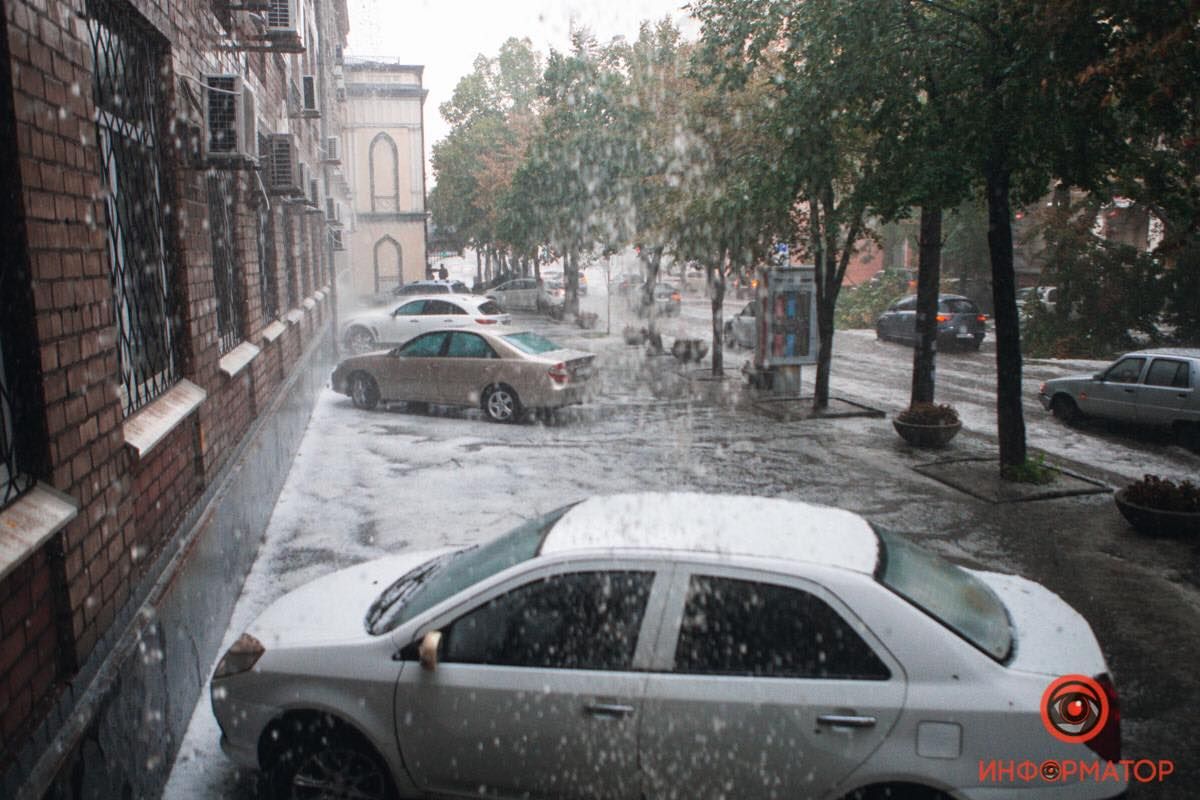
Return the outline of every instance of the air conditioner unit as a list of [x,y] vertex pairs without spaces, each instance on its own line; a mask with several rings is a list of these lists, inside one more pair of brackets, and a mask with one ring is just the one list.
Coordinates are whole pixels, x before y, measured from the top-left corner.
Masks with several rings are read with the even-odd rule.
[[320,117],[320,111],[318,101],[317,83],[315,75],[304,75],[302,78],[303,96],[303,117],[314,118]]
[[326,212],[326,223],[332,227],[342,228],[343,224],[341,210],[341,203],[331,197],[327,197],[325,202]]
[[266,166],[267,188],[271,194],[293,196],[303,194],[305,185],[303,181],[303,164],[299,163],[295,134],[269,134],[265,139],[266,150],[263,157]]
[[204,157],[211,159],[232,160],[254,160],[257,141],[256,101],[254,91],[237,75],[209,75],[204,77],[205,90],[204,97],[205,133],[202,140]]
[[336,165],[341,163],[340,152],[340,136],[328,136],[326,139],[326,144],[323,155],[323,161],[328,164]]
[[266,37],[275,50],[282,52],[304,52],[302,11],[303,7],[302,0],[269,0],[269,6],[266,11]]
[[319,181],[315,178],[310,178],[308,185],[308,189],[307,204],[314,208],[320,208],[320,200]]

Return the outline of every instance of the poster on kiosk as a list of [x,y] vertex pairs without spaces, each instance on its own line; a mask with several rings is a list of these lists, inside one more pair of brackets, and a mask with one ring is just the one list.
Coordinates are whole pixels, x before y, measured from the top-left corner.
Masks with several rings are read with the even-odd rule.
[[782,368],[798,367],[818,363],[819,335],[817,326],[815,270],[814,266],[779,266],[766,269],[759,287],[757,317],[759,326],[754,364],[757,370],[777,372]]

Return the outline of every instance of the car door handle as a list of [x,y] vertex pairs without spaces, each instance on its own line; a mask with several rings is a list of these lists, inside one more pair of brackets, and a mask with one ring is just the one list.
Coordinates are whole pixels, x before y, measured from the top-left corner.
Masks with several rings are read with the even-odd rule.
[[592,716],[602,718],[621,718],[627,716],[632,715],[635,709],[631,705],[608,703],[595,702],[586,704],[584,707],[585,712]]
[[863,728],[867,728],[875,726],[877,722],[876,717],[867,716],[827,714],[816,717],[818,724],[836,727]]
[[1126,393],[1135,393],[1135,389],[1131,388],[1125,388],[1124,391]]

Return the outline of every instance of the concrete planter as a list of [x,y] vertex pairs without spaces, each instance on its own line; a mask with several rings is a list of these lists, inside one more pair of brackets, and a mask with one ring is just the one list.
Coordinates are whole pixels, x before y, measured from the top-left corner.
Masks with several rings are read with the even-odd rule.
[[915,447],[928,448],[945,447],[961,429],[961,422],[950,424],[937,424],[933,425],[909,423],[894,418],[893,425],[898,434],[909,444]]
[[671,348],[672,355],[682,363],[699,362],[708,354],[708,342],[702,339],[676,339]]
[[1169,511],[1133,504],[1127,500],[1127,490],[1123,488],[1114,493],[1114,499],[1118,509],[1125,518],[1139,533],[1149,536],[1174,537],[1200,537],[1200,512],[1187,512]]

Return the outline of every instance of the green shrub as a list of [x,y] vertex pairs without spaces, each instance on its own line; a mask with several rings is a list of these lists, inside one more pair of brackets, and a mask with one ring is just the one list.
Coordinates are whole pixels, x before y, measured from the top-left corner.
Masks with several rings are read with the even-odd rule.
[[1143,478],[1127,487],[1125,497],[1132,504],[1165,511],[1184,512],[1200,512],[1200,487],[1187,480],[1178,483],[1155,475],[1146,474]]

